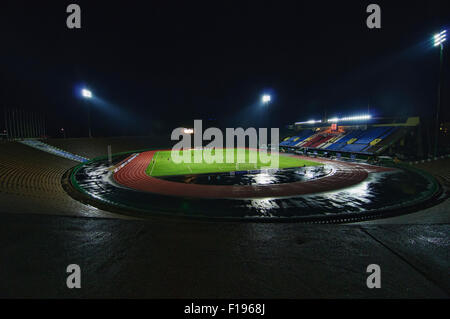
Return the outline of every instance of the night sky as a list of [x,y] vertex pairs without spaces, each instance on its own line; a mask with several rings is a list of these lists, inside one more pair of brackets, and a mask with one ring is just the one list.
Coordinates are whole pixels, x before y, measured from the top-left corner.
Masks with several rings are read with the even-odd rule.
[[[179,125],[188,125],[194,119],[203,119],[216,126],[258,126],[269,123],[271,127],[283,127],[294,122],[323,117],[344,116],[367,112],[368,104],[372,115],[386,117],[419,115],[430,119],[436,107],[439,64],[439,49],[432,47],[431,36],[450,24],[448,1],[301,1],[283,2],[179,1],[71,1],[1,1],[0,40],[2,106],[38,110],[46,114],[49,135],[58,136],[59,128],[64,127],[70,137],[87,136],[86,104],[75,94],[84,84],[91,89],[97,98],[92,102],[93,130],[95,136],[152,134],[168,132]],[[444,52],[444,84],[442,105],[443,119],[450,120],[448,42]],[[366,25],[366,6],[371,3],[380,4],[382,12],[382,30],[369,30]],[[71,3],[80,4],[82,14],[82,30],[71,30],[66,27],[66,6]],[[273,103],[266,107],[260,105],[261,94],[272,93]]]

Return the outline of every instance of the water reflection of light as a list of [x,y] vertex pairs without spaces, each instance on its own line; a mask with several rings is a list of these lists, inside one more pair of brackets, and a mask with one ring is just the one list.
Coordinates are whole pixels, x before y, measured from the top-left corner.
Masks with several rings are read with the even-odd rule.
[[343,209],[346,207],[352,207],[358,210],[364,210],[363,206],[360,204],[369,204],[373,201],[371,200],[375,195],[370,192],[370,185],[372,181],[369,179],[358,184],[354,186],[344,189],[336,191],[323,193],[322,196],[324,197],[328,204],[338,209]]
[[369,194],[369,186],[370,182],[366,181],[364,181],[343,191],[344,192],[353,197],[361,198],[366,198]]
[[450,242],[450,241],[446,236],[445,234],[439,234],[438,232],[438,235],[442,235],[442,237],[430,237],[422,235],[418,236],[418,239],[421,241],[425,241],[432,244],[437,245],[444,246],[448,246]]
[[257,174],[254,177],[255,184],[260,185],[269,184],[274,184],[272,183],[276,182],[276,178],[273,174],[266,172],[261,172]]
[[271,212],[273,210],[279,209],[280,207],[276,202],[275,200],[271,199],[256,199],[254,200],[250,200],[250,202],[248,205],[249,207],[254,209],[263,216],[265,217],[269,217],[273,216]]
[[311,179],[315,177],[315,173],[312,169],[309,169],[305,170],[305,176],[307,179]]

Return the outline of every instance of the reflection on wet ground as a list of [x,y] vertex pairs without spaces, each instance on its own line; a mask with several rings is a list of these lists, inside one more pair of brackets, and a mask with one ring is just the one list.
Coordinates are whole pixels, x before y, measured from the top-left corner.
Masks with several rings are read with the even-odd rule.
[[[268,298],[448,298],[450,293],[450,278],[448,274],[449,224],[424,225],[304,225],[296,223],[267,224],[263,223],[212,223],[159,219],[128,221],[113,219],[72,218],[44,215],[4,214],[0,226],[0,258],[2,262],[0,269],[0,297],[7,298],[249,298],[257,299]],[[78,260],[82,271],[82,289],[67,289],[65,284],[67,279],[66,266]],[[366,267],[375,261],[382,266],[382,289],[368,289],[366,285]]]
[[[185,216],[200,217],[241,218],[277,217],[296,218],[323,216],[337,216],[348,213],[359,213],[377,210],[406,203],[410,205],[426,196],[432,186],[429,180],[419,174],[404,170],[399,170],[383,173],[373,173],[363,182],[352,187],[335,191],[286,198],[268,199],[193,199],[160,195],[132,190],[116,184],[111,177],[109,170],[109,165],[106,159],[84,165],[75,176],[80,186],[95,198],[122,206],[133,210]],[[262,183],[271,184],[275,182],[284,182],[296,179],[316,178],[327,172],[327,168],[312,171],[303,169],[283,171],[278,171],[268,176],[266,172],[230,175],[218,178],[216,183],[211,178],[209,184],[230,183],[234,180],[243,183]],[[207,181],[209,174],[198,178],[194,181],[201,183]],[[118,162],[124,158],[116,158],[114,162]]]
[[166,176],[159,177],[157,178],[175,182],[179,182],[191,184],[218,185],[261,185],[276,184],[298,182],[302,182],[319,178],[329,175],[332,171],[331,166],[326,165],[324,166],[305,167],[281,169],[274,169],[250,171],[241,171],[224,173],[188,175]]

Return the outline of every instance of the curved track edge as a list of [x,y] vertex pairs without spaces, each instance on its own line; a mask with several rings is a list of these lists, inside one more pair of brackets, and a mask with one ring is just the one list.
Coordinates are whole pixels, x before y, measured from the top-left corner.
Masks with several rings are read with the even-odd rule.
[[[144,210],[122,204],[93,197],[77,184],[74,175],[85,162],[68,170],[63,176],[61,181],[64,189],[71,197],[85,204],[107,211],[130,217],[146,219],[151,219],[155,218],[169,220],[175,220],[215,222],[252,222],[275,223],[288,223],[292,222],[310,224],[329,224],[352,223],[376,219],[380,219],[413,213],[436,205],[445,200],[449,196],[444,191],[442,185],[431,175],[423,171],[404,165],[393,165],[392,168],[400,168],[412,171],[420,174],[432,183],[432,189],[428,197],[417,202],[417,200],[406,202],[401,205],[394,205],[373,211],[369,211],[354,213],[344,213],[337,216],[316,216],[294,217],[243,217],[245,218],[227,217],[191,216],[174,214],[166,211],[153,211]],[[100,157],[88,162],[106,158]]]

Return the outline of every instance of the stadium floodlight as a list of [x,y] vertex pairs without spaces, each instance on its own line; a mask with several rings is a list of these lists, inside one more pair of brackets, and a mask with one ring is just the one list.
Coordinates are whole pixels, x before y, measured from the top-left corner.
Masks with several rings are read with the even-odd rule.
[[342,121],[361,121],[368,120],[372,118],[371,115],[361,115],[357,116],[348,117],[338,118],[334,118],[328,119],[328,122],[335,123]]
[[320,123],[323,121],[319,120],[308,120],[310,121],[302,122],[298,122],[294,123],[297,125],[306,124],[313,124]]
[[340,120],[337,118],[332,118],[327,120],[329,121],[327,122],[337,122]]
[[86,98],[90,98],[88,99],[92,98],[92,92],[89,90],[84,88],[81,92],[83,97]]
[[266,94],[262,96],[262,102],[265,104],[269,103],[271,100],[271,96]]
[[92,138],[91,119],[91,116],[90,103],[87,103],[87,99],[88,100],[92,98],[92,92],[89,90],[85,88],[84,87],[81,91],[81,94],[86,101],[87,106],[88,110],[88,130],[89,138]]
[[439,117],[441,98],[441,91],[443,70],[443,44],[446,40],[446,31],[444,28],[444,30],[437,34],[435,34],[433,38],[435,47],[439,46],[440,50],[440,63],[438,91],[438,96],[436,114],[436,121],[434,151],[434,157],[436,157],[438,148],[439,130],[440,125],[439,124]]
[[442,43],[446,41],[446,30],[444,30],[439,33],[435,34],[433,38],[434,42],[434,46],[436,47],[437,46],[442,45]]
[[371,119],[371,116],[369,115],[359,115],[361,116],[346,117],[339,119],[342,121],[353,121],[366,120]]

